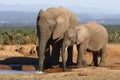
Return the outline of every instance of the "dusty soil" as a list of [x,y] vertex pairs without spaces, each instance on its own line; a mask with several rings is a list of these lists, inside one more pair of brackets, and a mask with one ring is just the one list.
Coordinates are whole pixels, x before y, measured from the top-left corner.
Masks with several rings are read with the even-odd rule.
[[[46,69],[44,74],[10,74],[1,74],[0,76],[0,80],[120,80],[120,44],[109,44],[107,48],[106,63],[104,67],[100,67],[88,66],[81,68],[70,68],[71,70],[66,72],[62,72],[62,68],[61,67],[57,68],[52,68]],[[38,62],[37,57],[36,46],[32,44],[30,45],[5,45],[7,46],[0,45],[0,70],[15,70],[32,71],[37,71],[38,68],[34,65],[37,65]],[[87,53],[86,56],[88,64],[90,64],[92,60],[92,57],[90,53]],[[77,54],[77,52],[75,48],[74,51],[74,56],[73,61],[76,62]],[[19,67],[14,67],[7,64],[23,64]]]

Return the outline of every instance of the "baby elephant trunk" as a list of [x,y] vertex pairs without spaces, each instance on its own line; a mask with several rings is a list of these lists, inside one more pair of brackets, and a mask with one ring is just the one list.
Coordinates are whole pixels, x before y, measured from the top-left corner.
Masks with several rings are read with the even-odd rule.
[[63,67],[63,71],[67,70],[66,69],[66,63],[65,56],[66,58],[65,54],[65,50],[67,46],[67,45],[63,43],[61,52],[62,56]]

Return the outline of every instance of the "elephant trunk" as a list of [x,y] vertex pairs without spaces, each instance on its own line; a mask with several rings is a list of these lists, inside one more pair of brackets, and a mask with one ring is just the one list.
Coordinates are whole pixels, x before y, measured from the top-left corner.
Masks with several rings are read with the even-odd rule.
[[47,37],[41,36],[38,38],[39,45],[38,46],[38,51],[39,57],[38,55],[39,59],[39,71],[42,71],[43,73],[44,65],[44,57],[46,56],[44,56],[46,44],[47,44],[48,39],[45,38]]
[[65,56],[65,50],[67,46],[66,43],[65,45],[63,41],[63,43],[61,53],[62,53],[62,57],[63,67],[63,71],[67,70],[66,69],[66,65]]

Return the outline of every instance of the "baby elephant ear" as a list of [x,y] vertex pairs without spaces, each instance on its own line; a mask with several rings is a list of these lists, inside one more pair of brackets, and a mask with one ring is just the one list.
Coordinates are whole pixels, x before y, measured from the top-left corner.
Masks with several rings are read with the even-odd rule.
[[44,10],[42,9],[40,10],[38,15],[41,16],[44,12]]
[[63,36],[67,29],[68,29],[69,25],[69,21],[67,17],[63,16],[59,16],[57,19],[57,24],[54,30],[53,35],[53,39],[56,39]]
[[85,40],[89,37],[89,34],[87,28],[85,26],[81,26],[77,28],[79,29],[76,30],[77,34],[77,44],[79,44]]

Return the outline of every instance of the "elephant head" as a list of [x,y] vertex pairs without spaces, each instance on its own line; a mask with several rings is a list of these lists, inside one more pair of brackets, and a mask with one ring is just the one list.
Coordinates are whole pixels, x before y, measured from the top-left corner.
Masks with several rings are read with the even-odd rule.
[[61,38],[60,39],[64,36],[64,34],[69,27],[75,27],[73,26],[78,24],[78,21],[75,15],[70,11],[66,9],[62,8],[50,8],[45,11],[41,10],[40,9],[39,15],[38,13],[37,24],[37,28],[38,40],[39,46],[38,50],[39,56],[39,67],[40,71],[43,71],[43,69],[44,55],[46,44],[51,37],[53,40]]
[[73,28],[69,28],[66,32],[64,37],[63,44],[67,46],[65,47],[71,46],[75,44],[79,44],[89,37],[89,35],[88,31],[84,26],[86,25],[79,24],[79,25]]

